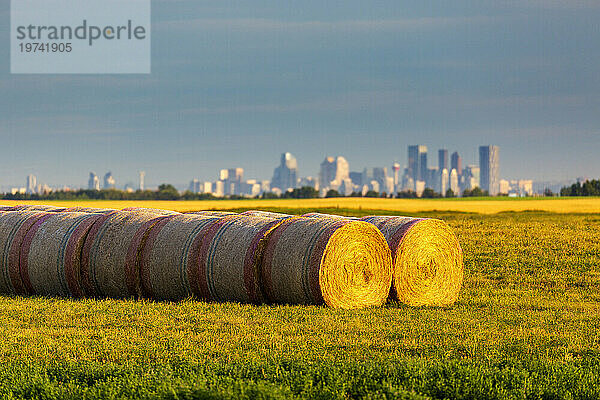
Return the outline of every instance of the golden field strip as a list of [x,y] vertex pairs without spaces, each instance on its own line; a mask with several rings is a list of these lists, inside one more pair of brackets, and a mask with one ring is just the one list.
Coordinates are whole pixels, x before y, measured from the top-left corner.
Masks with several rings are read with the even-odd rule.
[[533,198],[515,199],[503,198],[483,199],[479,198],[473,199],[392,199],[370,198],[331,198],[309,199],[270,199],[181,201],[124,201],[102,200],[78,201],[52,201],[48,200],[38,201],[0,201],[0,205],[37,204],[44,204],[68,207],[74,206],[123,209],[129,207],[141,207],[165,209],[182,212],[204,210],[229,210],[258,208],[259,209],[321,209],[325,208],[355,210],[367,210],[382,211],[410,213],[427,212],[463,212],[485,214],[493,214],[502,212],[542,211],[556,213],[600,213],[600,198]]

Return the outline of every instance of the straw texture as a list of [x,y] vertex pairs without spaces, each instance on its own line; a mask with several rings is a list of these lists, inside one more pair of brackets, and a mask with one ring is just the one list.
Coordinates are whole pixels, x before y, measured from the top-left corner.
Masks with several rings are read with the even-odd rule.
[[365,222],[347,220],[340,218],[293,218],[284,220],[274,229],[266,244],[261,268],[262,281],[266,296],[272,302],[296,304],[324,304],[338,308],[356,308],[381,305],[386,301],[390,288],[392,276],[391,254],[384,237],[376,228]]
[[62,207],[58,207],[47,205],[19,205],[10,208],[4,211],[36,211],[57,212],[61,212],[66,210],[66,208]]
[[140,266],[140,255],[143,244],[151,228],[166,216],[160,216],[153,212],[139,211],[115,211],[109,214],[102,215],[93,225],[87,237],[83,248],[81,273],[83,286],[86,296],[121,298],[141,295]]
[[49,214],[45,212],[27,211],[10,211],[0,213],[0,293],[5,294],[13,294],[24,295],[26,292],[20,273],[19,266],[19,259],[21,246],[26,235],[30,228],[42,217]]
[[241,213],[241,215],[250,216],[261,217],[277,219],[282,220],[295,217],[295,216],[287,214],[272,212],[263,211],[257,210],[250,210],[245,212]]
[[142,291],[144,296],[161,300],[180,300],[192,296],[199,298],[206,298],[200,280],[204,275],[200,274],[199,255],[203,240],[206,233],[214,223],[218,222],[222,218],[189,214],[181,214],[166,217],[154,225],[150,230],[142,250],[141,259],[141,273]]
[[181,213],[174,211],[169,210],[165,210],[150,208],[133,207],[129,207],[122,210],[123,211],[135,211],[140,212],[144,211],[147,212],[151,212],[160,215],[176,215],[181,214]]
[[87,233],[101,215],[97,214],[77,213],[48,213],[37,221],[29,230],[22,244],[20,256],[20,263],[21,275],[28,294],[81,297],[83,293],[80,276],[80,267],[81,253]]
[[221,217],[233,215],[239,215],[236,213],[232,212],[220,211],[209,210],[205,211],[201,211],[186,213],[188,214],[206,216],[214,216]]
[[264,300],[261,289],[259,268],[265,242],[274,229],[281,224],[282,220],[271,218],[238,215],[226,217],[211,226],[204,238],[200,253],[200,274],[205,276],[200,278],[202,293],[202,297],[214,301],[232,301],[248,303],[260,303]]
[[66,212],[75,212],[86,213],[103,214],[107,214],[116,211],[115,209],[105,208],[80,207],[73,207],[63,210]]
[[391,293],[391,297],[411,306],[447,306],[452,304],[457,300],[463,281],[463,256],[461,247],[456,237],[448,225],[440,220],[403,217],[372,216],[362,218],[362,220],[371,223],[379,228],[386,238],[392,252],[394,267],[394,278]]

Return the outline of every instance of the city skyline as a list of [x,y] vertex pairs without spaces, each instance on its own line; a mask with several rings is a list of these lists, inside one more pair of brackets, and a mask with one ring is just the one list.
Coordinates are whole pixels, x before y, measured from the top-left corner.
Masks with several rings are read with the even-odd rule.
[[[152,73],[148,75],[82,76],[9,75],[9,41],[0,41],[0,86],[4,95],[0,101],[0,185],[22,185],[22,175],[37,174],[39,179],[52,185],[85,183],[82,171],[109,171],[127,181],[137,182],[136,170],[146,170],[150,184],[179,181],[183,171],[210,171],[226,160],[241,164],[253,176],[270,176],[273,168],[269,155],[293,150],[304,169],[318,164],[329,154],[342,154],[354,165],[379,165],[383,159],[406,163],[405,146],[411,143],[458,150],[468,164],[477,159],[476,143],[495,143],[503,149],[503,172],[508,176],[541,180],[572,180],[579,176],[600,176],[600,161],[596,155],[600,146],[600,79],[600,55],[597,51],[597,22],[600,18],[600,2],[494,2],[484,1],[416,3],[410,4],[389,0],[367,5],[355,0],[339,3],[305,2],[294,4],[258,0],[250,5],[236,0],[216,7],[202,1],[153,1]],[[10,2],[0,5],[0,32],[8,38]]]
[[[448,149],[438,149],[438,165],[428,164],[428,147],[423,145],[409,145],[408,150],[408,162],[400,176],[401,165],[395,162],[390,167],[370,167],[356,168],[352,171],[348,162],[343,156],[329,156],[321,163],[317,177],[300,175],[296,157],[289,152],[281,154],[279,166],[275,166],[271,180],[252,178],[244,180],[245,170],[240,167],[220,169],[216,181],[203,181],[194,177],[185,189],[179,188],[181,192],[187,191],[198,194],[210,194],[217,197],[234,196],[255,197],[268,193],[279,195],[297,188],[308,186],[317,190],[323,198],[332,190],[344,196],[373,193],[391,195],[414,192],[420,198],[427,189],[444,196],[461,196],[465,193],[478,188],[493,196],[500,195],[528,196],[544,193],[548,190],[557,189],[549,185],[540,185],[534,190],[535,185],[532,180],[516,179],[503,179],[500,174],[499,147],[494,145],[479,146],[479,163],[462,166],[462,159],[457,151],[452,152],[448,166]],[[36,185],[37,177],[31,174],[27,176],[26,187],[13,187],[9,192],[13,194],[44,194],[54,190],[66,191],[84,189],[79,187],[50,188],[47,184]],[[97,173],[90,172],[86,189],[95,191],[118,188],[114,177],[110,171],[104,175],[102,187]],[[122,190],[132,192],[145,189],[145,172],[140,170],[138,186],[130,182],[123,186]]]

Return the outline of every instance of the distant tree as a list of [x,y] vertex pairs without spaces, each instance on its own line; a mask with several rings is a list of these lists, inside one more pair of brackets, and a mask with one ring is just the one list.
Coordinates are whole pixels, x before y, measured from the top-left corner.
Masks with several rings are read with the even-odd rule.
[[442,195],[436,192],[431,188],[425,188],[423,192],[421,197],[424,198],[438,198]]
[[379,197],[379,193],[375,191],[371,190],[370,190],[365,193],[364,197],[368,197],[372,198]]
[[331,189],[329,190],[328,190],[325,196],[327,198],[331,198],[342,197],[340,193],[337,190]]
[[357,192],[352,192],[349,197],[363,197],[362,194],[363,193]]
[[175,187],[173,185],[169,184],[161,184],[158,189],[158,196],[157,196],[159,200],[178,200],[180,197],[179,193]]
[[315,188],[308,186],[304,186],[300,188],[296,188],[291,191],[288,191],[282,194],[281,198],[290,198],[303,199],[316,198],[319,196],[319,192]]
[[574,184],[569,187],[563,187],[560,192],[561,196],[600,196],[600,180],[586,180],[584,183],[578,182]]
[[416,198],[417,196],[416,192],[409,190],[407,191],[402,191],[397,193],[396,198]]
[[551,189],[547,188],[545,188],[543,194],[546,197],[553,197],[554,195],[554,194]]
[[455,194],[453,190],[449,188],[446,192],[444,197],[451,198],[455,197]]
[[271,192],[263,192],[260,198],[265,199],[276,199],[280,197],[275,193]]
[[475,189],[470,190],[466,189],[463,193],[463,197],[484,197],[489,196],[489,195],[488,191],[482,191],[482,189],[478,187],[473,188]]

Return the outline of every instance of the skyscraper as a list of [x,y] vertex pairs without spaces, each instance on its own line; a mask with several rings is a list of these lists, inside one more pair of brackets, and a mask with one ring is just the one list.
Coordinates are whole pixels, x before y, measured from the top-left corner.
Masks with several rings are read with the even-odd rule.
[[[321,163],[320,168],[319,180],[320,188],[322,189],[341,184],[345,180],[349,180],[349,165],[345,158],[341,156],[336,157],[328,157]],[[334,185],[330,184],[334,181]]]
[[448,163],[449,159],[448,154],[448,150],[446,149],[439,149],[438,152],[438,171],[442,171],[444,169],[448,169]]
[[26,185],[26,191],[29,195],[30,194],[36,193],[37,187],[37,179],[35,175],[31,174],[27,176]]
[[457,171],[458,175],[462,175],[462,159],[459,155],[458,152],[454,152],[451,156],[451,163],[450,172],[453,168]]
[[480,175],[480,184],[482,190],[487,190],[490,195],[494,196],[498,194],[500,189],[499,184],[499,147],[491,145],[489,146],[479,146],[479,153]]
[[116,183],[114,177],[113,177],[111,172],[107,172],[104,177],[104,184],[103,188],[106,189],[114,189]]
[[140,191],[144,191],[145,189],[145,175],[146,175],[145,171],[140,171],[139,174],[139,189]]
[[423,145],[413,145],[408,147],[408,171],[411,178],[415,181],[419,180],[421,181],[425,181],[428,172],[427,163],[427,147]]
[[96,190],[96,191],[100,190],[100,182],[98,177],[95,173],[91,172],[90,172],[89,176],[88,185],[88,189],[91,190]]
[[275,169],[271,183],[271,187],[281,189],[283,193],[289,189],[293,189],[297,187],[298,170],[296,158],[290,153],[286,152],[281,155],[280,165]]

